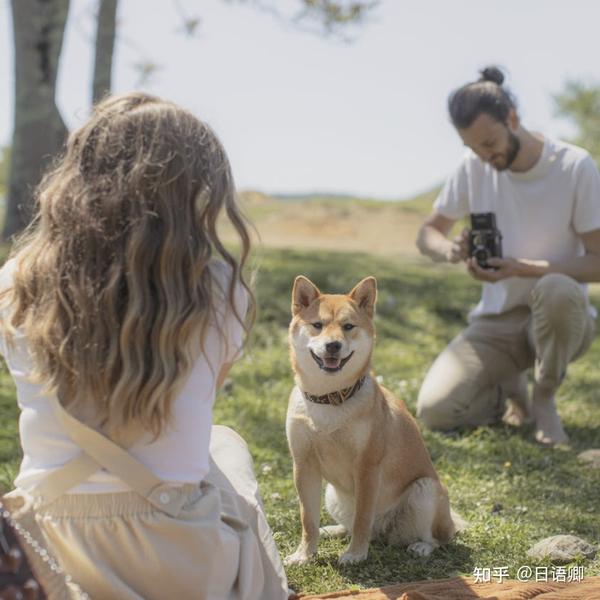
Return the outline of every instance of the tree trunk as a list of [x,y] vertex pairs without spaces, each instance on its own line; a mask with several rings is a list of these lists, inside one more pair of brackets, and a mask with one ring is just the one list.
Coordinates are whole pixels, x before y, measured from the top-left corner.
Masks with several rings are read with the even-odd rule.
[[66,138],[67,130],[55,102],[57,72],[70,0],[11,0],[15,49],[15,84],[14,125],[6,218],[2,238],[7,240],[24,229],[30,222],[35,212],[33,192],[42,175],[61,148]]
[[97,21],[97,30],[95,50],[95,58],[93,80],[93,103],[97,102],[106,94],[110,92],[111,88],[111,76],[116,30],[116,17],[118,0],[99,0],[99,7]]

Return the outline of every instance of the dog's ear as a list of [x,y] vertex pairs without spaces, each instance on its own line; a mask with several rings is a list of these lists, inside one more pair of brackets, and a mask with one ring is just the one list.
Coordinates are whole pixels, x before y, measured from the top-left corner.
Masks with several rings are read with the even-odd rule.
[[377,295],[377,283],[374,277],[370,276],[359,282],[349,293],[349,297],[353,299],[359,307],[365,310],[370,317],[372,317],[374,313],[374,309]]
[[297,276],[294,282],[292,294],[292,315],[294,316],[307,307],[318,297],[322,294],[320,291],[310,280],[303,276]]

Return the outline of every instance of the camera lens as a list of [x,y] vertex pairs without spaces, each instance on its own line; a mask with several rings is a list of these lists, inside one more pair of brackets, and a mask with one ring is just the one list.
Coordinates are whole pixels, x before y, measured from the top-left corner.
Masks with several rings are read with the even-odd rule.
[[475,248],[473,255],[476,259],[479,265],[483,267],[487,266],[487,261],[490,257],[490,252],[486,247],[480,246]]

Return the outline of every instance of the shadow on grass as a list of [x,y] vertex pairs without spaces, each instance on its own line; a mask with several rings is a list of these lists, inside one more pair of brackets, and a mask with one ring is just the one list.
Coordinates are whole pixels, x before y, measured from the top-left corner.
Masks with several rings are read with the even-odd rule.
[[388,545],[380,541],[372,542],[369,549],[369,557],[365,562],[357,565],[345,566],[338,565],[336,556],[332,556],[325,559],[319,559],[322,564],[329,563],[331,567],[353,583],[366,587],[384,587],[393,585],[399,582],[417,581],[431,579],[440,579],[454,576],[459,572],[472,572],[475,566],[471,549],[463,544],[458,537],[447,545],[437,549],[429,557],[419,558],[412,555],[405,548],[398,546]]
[[578,453],[590,449],[600,449],[600,428],[597,426],[589,426],[567,425],[566,430],[570,439],[570,445],[574,452]]
[[287,250],[277,250],[260,253],[261,267],[258,274],[257,299],[262,323],[275,323],[287,328],[290,318],[290,298],[294,278],[299,274],[309,278],[325,293],[347,293],[361,278],[374,274],[378,281],[379,294],[378,303],[378,330],[381,335],[396,335],[404,330],[404,337],[410,338],[412,328],[419,328],[422,324],[414,321],[410,315],[416,309],[427,312],[430,317],[452,324],[463,323],[466,317],[467,309],[476,299],[479,287],[464,274],[455,270],[450,278],[445,270],[429,269],[424,278],[422,266],[401,264],[392,260],[372,257],[364,254],[327,252],[306,252]]
[[[476,515],[478,519],[495,518],[525,520],[533,530],[550,534],[569,533],[598,537],[600,533],[597,504],[597,491],[600,487],[600,472],[579,461],[577,455],[579,448],[544,448],[533,441],[533,427],[517,429],[501,426],[462,431],[452,438],[425,431],[425,436],[429,450],[439,472],[444,474],[453,499],[454,482],[461,482],[462,488],[471,481],[469,493],[459,494],[460,509]],[[583,448],[600,446],[598,427],[569,427],[570,438]]]

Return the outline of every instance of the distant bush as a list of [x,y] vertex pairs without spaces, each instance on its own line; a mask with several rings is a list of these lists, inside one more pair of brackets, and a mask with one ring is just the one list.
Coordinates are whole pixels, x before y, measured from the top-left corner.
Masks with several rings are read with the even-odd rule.
[[586,84],[576,81],[571,81],[566,84],[564,91],[554,97],[559,114],[573,121],[577,128],[578,132],[574,142],[589,151],[600,167],[600,84]]

